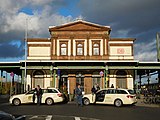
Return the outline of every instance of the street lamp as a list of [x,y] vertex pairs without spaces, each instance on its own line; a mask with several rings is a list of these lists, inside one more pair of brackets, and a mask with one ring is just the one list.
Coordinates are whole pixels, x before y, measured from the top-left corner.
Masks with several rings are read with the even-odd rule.
[[26,88],[27,74],[27,67],[26,69],[27,65],[26,61],[27,59],[27,43],[28,29],[28,18],[26,18],[26,22],[25,33],[25,71],[24,75],[25,73],[24,78],[24,89],[26,92]]

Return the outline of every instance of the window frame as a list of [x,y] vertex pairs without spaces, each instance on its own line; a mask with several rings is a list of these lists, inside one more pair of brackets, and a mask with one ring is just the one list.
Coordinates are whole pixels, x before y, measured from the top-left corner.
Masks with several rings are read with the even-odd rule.
[[[93,40],[92,43],[92,55],[95,56],[99,56],[100,54],[100,40]],[[98,50],[98,54],[95,54],[95,50],[97,47],[99,51]],[[99,46],[93,46],[97,44]]]
[[[60,41],[60,56],[68,56],[68,41]],[[62,48],[63,48],[67,49],[65,50],[66,54],[62,54]],[[61,45],[65,44],[67,46],[64,47]]]
[[[76,56],[84,56],[84,40],[77,40],[76,43]],[[79,52],[78,48],[82,49],[82,54],[78,54],[78,50]],[[78,45],[82,45],[83,46],[78,46]]]

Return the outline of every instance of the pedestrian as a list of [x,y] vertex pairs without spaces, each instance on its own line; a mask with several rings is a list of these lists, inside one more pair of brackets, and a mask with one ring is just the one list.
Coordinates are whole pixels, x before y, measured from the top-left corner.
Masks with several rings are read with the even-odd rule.
[[42,94],[42,88],[41,90],[40,85],[36,85],[38,86],[35,88],[35,90],[37,98],[37,105],[40,105],[41,103],[42,96],[43,92]]
[[158,87],[156,91],[156,95],[160,95],[160,85],[158,85]]
[[111,88],[114,88],[114,85],[112,83]]
[[96,92],[96,88],[93,86],[91,90],[92,94],[95,94]]
[[75,90],[75,92],[77,103],[78,107],[79,105],[82,106],[83,106],[82,99],[83,95],[82,94],[82,90],[80,84],[78,84]]
[[98,83],[96,86],[96,91],[99,91],[100,89],[100,87]]

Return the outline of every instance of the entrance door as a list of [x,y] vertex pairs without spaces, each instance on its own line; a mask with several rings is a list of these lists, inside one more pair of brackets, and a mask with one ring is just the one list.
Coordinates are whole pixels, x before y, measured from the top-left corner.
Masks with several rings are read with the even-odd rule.
[[35,86],[33,87],[37,87],[37,85],[40,85],[40,87],[44,87],[43,78],[35,78],[34,81],[35,85],[34,83]]
[[41,88],[45,87],[44,86],[44,75],[43,71],[39,70],[35,71],[33,74],[33,79],[34,77],[33,82],[33,88],[37,87],[37,85],[40,85]]
[[116,82],[117,80],[116,84],[117,82],[116,86],[119,88],[127,88],[127,76],[126,78],[127,74],[125,71],[126,70],[118,70],[116,74],[117,75],[117,79]]
[[68,75],[67,77],[63,76],[62,76],[60,81],[59,84],[61,90],[63,90],[63,92],[67,92],[67,91],[68,87],[67,89],[68,85]]
[[117,78],[117,86],[120,88],[127,88],[127,83],[126,78]]
[[92,86],[95,86],[95,88],[97,84],[101,86],[100,78],[101,79],[100,77],[93,77],[92,80]]
[[81,86],[82,91],[84,91],[84,77],[78,77],[76,78],[76,82],[77,86],[79,83]]

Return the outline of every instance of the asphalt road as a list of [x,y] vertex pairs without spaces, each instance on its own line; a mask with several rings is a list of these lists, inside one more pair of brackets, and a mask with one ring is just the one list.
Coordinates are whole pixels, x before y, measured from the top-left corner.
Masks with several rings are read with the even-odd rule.
[[51,106],[43,105],[38,106],[36,105],[26,105],[16,106],[10,105],[7,103],[1,103],[0,106],[0,110],[5,112],[10,113],[16,116],[25,115],[27,119],[25,120],[148,120],[159,119],[160,115],[160,108],[158,107],[153,107],[133,106],[126,106],[118,108],[113,106],[105,105],[92,105],[81,107],[76,106],[76,104],[75,103],[61,104],[56,104]]

